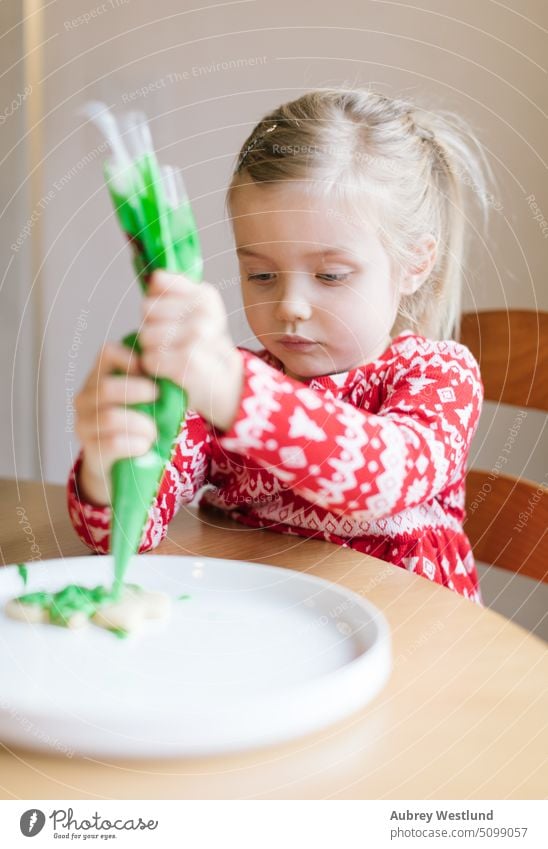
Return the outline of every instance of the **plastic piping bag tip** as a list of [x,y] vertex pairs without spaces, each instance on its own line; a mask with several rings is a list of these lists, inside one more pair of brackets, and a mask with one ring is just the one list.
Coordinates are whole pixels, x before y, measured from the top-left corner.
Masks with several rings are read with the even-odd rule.
[[121,167],[126,167],[130,164],[131,160],[123,140],[115,117],[112,113],[107,105],[100,101],[88,101],[82,108],[82,114],[86,115],[97,127],[104,135],[112,151],[114,158]]
[[92,120],[94,120],[97,115],[110,110],[110,107],[102,101],[96,100],[88,100],[77,109],[77,113],[85,116]]
[[131,156],[135,158],[154,152],[152,138],[145,113],[137,111],[129,111],[120,115],[119,122],[124,142]]

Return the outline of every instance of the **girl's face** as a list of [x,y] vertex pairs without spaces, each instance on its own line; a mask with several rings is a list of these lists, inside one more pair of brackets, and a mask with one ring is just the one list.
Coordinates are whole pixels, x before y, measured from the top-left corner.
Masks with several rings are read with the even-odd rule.
[[398,281],[387,253],[370,225],[348,215],[342,208],[307,196],[297,181],[268,185],[240,181],[232,196],[231,208],[236,246],[240,267],[243,302],[250,327],[262,345],[283,363],[286,374],[298,379],[347,371],[380,355],[388,345],[399,302]]

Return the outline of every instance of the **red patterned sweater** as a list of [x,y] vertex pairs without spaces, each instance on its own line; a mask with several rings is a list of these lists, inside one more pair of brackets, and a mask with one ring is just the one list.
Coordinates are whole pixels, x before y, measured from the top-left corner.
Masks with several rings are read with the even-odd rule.
[[[404,330],[378,359],[346,372],[299,381],[284,375],[282,363],[265,350],[255,353],[240,348],[244,363],[244,384],[239,410],[230,430],[221,432],[190,410],[178,436],[142,536],[140,553],[156,547],[165,537],[169,522],[182,504],[190,502],[204,485],[199,505],[220,509],[242,524],[279,532],[323,539],[372,555],[443,585],[482,605],[471,545],[463,531],[465,463],[481,410],[483,388],[477,363],[467,348],[455,341],[433,341]],[[81,451],[69,475],[67,490],[69,515],[82,541],[99,554],[109,552],[110,506],[98,507],[78,499],[77,477],[82,458]]]

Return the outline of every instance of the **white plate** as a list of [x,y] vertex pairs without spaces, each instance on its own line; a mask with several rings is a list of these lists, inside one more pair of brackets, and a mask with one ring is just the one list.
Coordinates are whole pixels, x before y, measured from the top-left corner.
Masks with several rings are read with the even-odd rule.
[[[352,592],[324,580],[285,568],[234,560],[155,555],[132,558],[126,580],[168,593],[174,600],[170,621],[148,621],[140,633],[123,640],[92,624],[76,632],[52,625],[33,625],[9,619],[2,610],[9,597],[40,589],[57,591],[70,582],[90,586],[112,582],[113,566],[111,556],[87,556],[30,564],[28,585],[24,589],[16,565],[0,569],[0,648],[3,666],[0,681],[0,739],[8,743],[68,754],[122,757],[208,755],[269,745],[309,733],[345,717],[370,701],[387,681],[391,667],[390,635],[386,620],[374,606]],[[176,599],[185,592],[191,599]]]

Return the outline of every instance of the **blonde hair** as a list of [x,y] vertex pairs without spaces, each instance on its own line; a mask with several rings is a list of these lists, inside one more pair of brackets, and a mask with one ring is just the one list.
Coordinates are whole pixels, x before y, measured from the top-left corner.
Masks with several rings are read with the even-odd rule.
[[433,235],[437,245],[436,261],[428,278],[414,294],[401,296],[394,334],[407,327],[430,338],[449,338],[458,334],[465,247],[465,224],[467,212],[462,184],[472,186],[486,222],[489,203],[484,171],[494,178],[479,141],[460,116],[445,110],[428,111],[406,99],[394,99],[362,88],[344,89],[316,89],[271,111],[256,125],[241,149],[227,193],[226,204],[229,209],[233,191],[244,173],[256,183],[273,183],[300,180],[311,195],[355,211],[367,209],[367,219],[373,223],[390,258],[400,267],[411,267],[417,258],[413,246],[424,233]]

